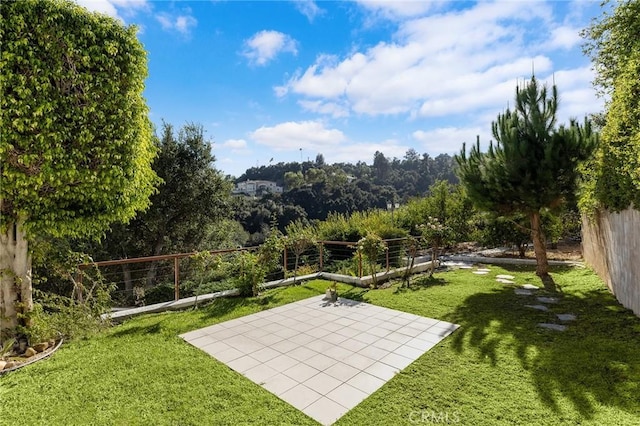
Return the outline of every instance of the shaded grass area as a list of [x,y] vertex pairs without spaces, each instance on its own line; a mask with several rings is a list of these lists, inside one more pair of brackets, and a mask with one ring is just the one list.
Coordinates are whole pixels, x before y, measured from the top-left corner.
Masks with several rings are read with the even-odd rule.
[[[560,302],[545,313],[524,306],[536,303],[533,297],[515,295],[512,287],[495,282],[495,274],[506,273],[514,274],[518,283],[541,284],[531,268],[504,268],[492,266],[490,275],[479,276],[460,270],[415,279],[409,290],[395,285],[383,290],[367,290],[339,284],[340,296],[460,324],[461,328],[416,361],[339,421],[340,425],[389,424],[535,424],[546,425],[583,424],[640,425],[640,319],[620,306],[596,276],[586,269],[554,268],[553,277],[560,290]],[[181,333],[322,293],[329,283],[315,280],[301,286],[271,290],[259,298],[218,300],[195,311],[151,315],[131,320],[89,340],[73,342],[63,347],[53,358],[0,378],[0,424],[12,424],[24,421],[53,424],[317,424],[264,389],[176,337]],[[579,319],[563,333],[537,328],[537,322],[556,322],[555,313],[574,313]]]

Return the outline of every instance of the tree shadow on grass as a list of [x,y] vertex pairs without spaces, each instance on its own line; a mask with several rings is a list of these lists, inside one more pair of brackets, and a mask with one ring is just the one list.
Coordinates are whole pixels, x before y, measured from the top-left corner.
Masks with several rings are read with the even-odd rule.
[[431,276],[424,274],[413,278],[410,282],[409,288],[403,283],[397,287],[394,293],[401,293],[409,291],[416,291],[423,290],[427,288],[439,286],[444,286],[448,284],[448,281],[444,278],[440,276]]
[[[547,313],[524,306],[538,303],[534,296],[524,297],[516,295],[510,286],[487,293],[478,293],[469,297],[451,314],[444,319],[462,325],[451,337],[454,349],[461,353],[470,347],[478,349],[481,359],[487,359],[499,369],[501,357],[507,356],[506,351],[513,351],[524,369],[529,372],[542,402],[556,412],[560,412],[558,394],[568,399],[580,415],[587,419],[593,418],[599,404],[611,406],[640,416],[640,320],[632,312],[621,307],[605,289],[561,294],[557,305],[550,305]],[[537,322],[559,323],[555,315],[561,313],[574,313],[578,320],[569,324],[565,333],[539,328]]]
[[162,332],[162,324],[163,320],[159,318],[156,321],[149,325],[131,326],[121,328],[114,332],[110,334],[116,338],[130,335],[149,334],[157,334]]
[[339,291],[339,297],[360,302],[367,302],[364,296],[368,293],[369,289],[357,287],[354,286],[345,291]]
[[[196,308],[191,307],[181,312],[174,312],[170,314],[163,312],[132,320],[140,323],[133,324],[124,323],[116,330],[112,332],[112,336],[119,337],[130,335],[145,335],[162,333],[171,336],[228,320],[274,307],[280,303],[282,298],[278,291],[271,291],[257,297],[226,297],[204,302]],[[176,320],[172,314],[179,314],[188,315],[190,312],[193,316],[188,321]]]
[[[566,272],[573,271],[576,267],[568,265],[567,266],[557,265],[550,266],[550,274],[545,277],[540,277],[535,274],[535,268],[531,265],[521,265],[502,264],[498,265],[495,265],[508,272],[513,273],[524,274],[528,283],[543,287],[546,291],[559,293],[563,293],[563,288],[556,283],[553,277],[555,275],[560,275]],[[486,265],[490,267],[491,265]]]

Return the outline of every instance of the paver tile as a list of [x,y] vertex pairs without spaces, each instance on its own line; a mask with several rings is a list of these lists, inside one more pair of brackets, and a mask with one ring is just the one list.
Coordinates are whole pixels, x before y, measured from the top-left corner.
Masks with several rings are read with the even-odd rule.
[[319,353],[314,356],[304,361],[304,363],[318,370],[322,371],[335,364],[336,360],[325,355],[321,353]]
[[189,332],[180,336],[187,342],[201,349],[325,425],[332,424],[348,411],[456,329],[456,325],[399,311],[341,298],[334,304],[322,300],[323,294],[275,308]]
[[299,384],[285,392],[280,395],[281,398],[290,404],[304,412],[304,409],[322,397],[322,395],[315,391],[302,384]]
[[347,384],[357,388],[362,391],[371,394],[384,385],[386,381],[363,371],[359,373],[348,381],[347,380]]
[[323,396],[304,409],[303,412],[307,415],[313,418],[323,425],[328,426],[334,423],[349,410],[345,407],[328,398]]
[[320,371],[308,365],[303,363],[299,363],[288,369],[284,371],[284,374],[297,381],[300,383],[302,383],[320,372]]
[[380,379],[387,381],[397,374],[398,369],[389,365],[385,364],[381,362],[377,362],[363,370],[364,372],[379,378]]
[[279,373],[287,370],[299,363],[299,361],[287,355],[282,354],[264,363],[265,366],[272,368]]
[[327,394],[326,396],[332,400],[350,409],[354,407],[364,400],[368,395],[367,393],[360,390],[346,383],[344,383],[339,386]]
[[342,381],[348,381],[352,377],[356,375],[360,370],[342,362],[336,362],[332,365],[323,371],[333,377]]
[[335,378],[323,372],[320,372],[314,376],[305,381],[304,380],[304,385],[323,395],[325,395],[329,392],[336,388],[344,382]]
[[274,394],[279,396],[294,387],[298,385],[298,382],[285,375],[281,373],[273,376],[265,380],[263,386],[268,390]]

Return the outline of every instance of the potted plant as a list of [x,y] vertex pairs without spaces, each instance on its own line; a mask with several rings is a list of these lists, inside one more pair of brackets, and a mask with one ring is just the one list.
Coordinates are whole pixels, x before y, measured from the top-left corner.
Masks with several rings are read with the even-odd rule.
[[330,301],[331,302],[336,302],[338,297],[337,292],[337,282],[334,281],[326,290],[325,297],[325,299]]

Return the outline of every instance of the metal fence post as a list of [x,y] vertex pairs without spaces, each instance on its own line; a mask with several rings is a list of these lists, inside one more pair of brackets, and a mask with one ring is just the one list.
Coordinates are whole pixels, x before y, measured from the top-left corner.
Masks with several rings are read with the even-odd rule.
[[385,250],[386,254],[386,272],[389,272],[389,246],[388,242],[385,242],[386,247],[387,249]]
[[321,241],[319,244],[319,252],[320,250],[319,257],[319,267],[320,271],[323,271],[323,244]]
[[179,300],[179,259],[178,257],[174,257],[174,298],[176,301]]
[[283,259],[283,267],[285,275],[286,278],[287,266],[288,261],[287,256],[287,249],[285,246],[284,250]]

